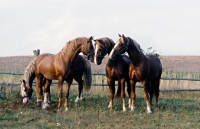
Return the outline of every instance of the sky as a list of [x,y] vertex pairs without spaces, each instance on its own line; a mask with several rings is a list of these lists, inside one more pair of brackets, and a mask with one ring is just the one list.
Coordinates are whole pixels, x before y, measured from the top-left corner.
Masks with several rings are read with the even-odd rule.
[[160,55],[200,55],[200,0],[47,0],[0,0],[0,57],[11,56],[16,56],[33,55],[33,50],[40,49],[40,53],[51,53],[55,54],[61,51],[61,50],[65,45],[67,41],[83,36],[87,37],[94,36],[94,39],[105,37],[109,37],[115,42],[119,39],[118,34],[123,34],[130,37],[138,42],[144,51],[151,47]]

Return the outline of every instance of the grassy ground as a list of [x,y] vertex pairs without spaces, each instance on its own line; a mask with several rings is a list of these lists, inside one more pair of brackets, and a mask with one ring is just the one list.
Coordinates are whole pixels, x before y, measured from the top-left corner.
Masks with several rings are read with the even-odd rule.
[[[1,87],[0,96],[0,128],[11,128],[20,129],[27,128],[32,129],[43,128],[47,129],[56,128],[72,129],[77,128],[82,129],[89,128],[93,129],[94,128],[136,128],[140,129],[171,128],[179,129],[182,128],[200,128],[200,92],[161,92],[159,101],[160,105],[160,110],[158,111],[154,110],[152,115],[146,115],[146,105],[143,96],[143,89],[139,88],[136,89],[137,96],[136,101],[136,108],[135,112],[130,112],[128,109],[127,112],[122,112],[121,99],[115,99],[114,102],[115,107],[113,111],[111,111],[107,108],[109,101],[109,89],[106,87],[92,87],[91,91],[85,94],[86,100],[76,104],[74,102],[77,92],[77,86],[72,86],[70,90],[69,105],[69,111],[67,112],[57,113],[57,86],[51,86],[52,100],[52,104],[48,110],[43,110],[39,107],[36,106],[35,99],[35,93],[33,96],[33,102],[26,105],[20,104],[19,91],[19,87],[13,87],[6,88]],[[128,102],[128,99],[125,101]]]

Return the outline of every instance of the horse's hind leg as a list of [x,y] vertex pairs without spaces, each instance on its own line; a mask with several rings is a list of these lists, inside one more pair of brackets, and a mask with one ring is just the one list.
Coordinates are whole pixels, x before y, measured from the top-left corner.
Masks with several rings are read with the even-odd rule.
[[150,84],[151,83],[147,80],[143,81],[142,83],[144,87],[144,98],[146,102],[147,106],[147,113],[150,114],[152,113],[150,104],[149,99],[148,89]]
[[153,98],[154,91],[155,91],[153,86],[155,85],[153,81],[150,81],[149,88],[148,86],[148,91],[150,98],[150,105],[152,110],[153,106],[153,102],[152,104]]
[[76,102],[77,102],[84,99],[83,92],[83,82],[82,78],[78,78],[80,79],[76,80],[78,83],[78,95],[75,101]]
[[130,81],[128,80],[126,80],[127,84],[127,91],[129,98],[129,103],[128,101],[129,105],[129,109],[131,105],[131,100],[130,96],[131,98],[130,93],[131,93],[130,86]]
[[48,99],[50,96],[50,87],[52,80],[46,79],[46,82],[44,88],[44,102],[42,108],[45,109],[48,107],[49,107]]
[[107,82],[110,90],[110,100],[108,108],[110,108],[112,111],[113,107],[113,102],[115,90],[115,81],[109,78],[107,78]]
[[72,84],[73,78],[68,78],[70,79],[66,80],[66,90],[65,99],[65,103],[64,108],[65,106],[65,111],[68,111],[68,104],[69,92],[71,84]]
[[116,96],[117,98],[120,97],[121,93],[121,84],[119,82],[118,85]]
[[155,96],[156,100],[156,107],[155,107],[158,111],[159,109],[158,100],[159,96],[159,92],[160,92],[159,88],[160,82],[159,80],[156,80],[154,86],[155,86],[154,91]]
[[122,80],[119,80],[120,85],[121,83],[121,92],[122,104],[123,112],[127,111],[126,110],[125,104],[126,106],[125,101],[125,79],[121,79]]

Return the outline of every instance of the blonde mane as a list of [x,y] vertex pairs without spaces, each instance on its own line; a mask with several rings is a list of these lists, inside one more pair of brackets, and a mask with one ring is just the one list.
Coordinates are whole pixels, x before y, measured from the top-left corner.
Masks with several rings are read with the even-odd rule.
[[34,80],[35,76],[34,69],[34,65],[35,59],[31,61],[25,69],[24,72],[24,77],[23,78],[26,82],[28,87],[30,87],[29,84],[29,82]]

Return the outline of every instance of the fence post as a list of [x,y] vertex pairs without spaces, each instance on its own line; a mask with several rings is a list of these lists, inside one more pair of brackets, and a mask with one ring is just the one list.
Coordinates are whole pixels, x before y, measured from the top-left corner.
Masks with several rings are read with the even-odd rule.
[[36,49],[38,50],[33,50],[33,53],[36,58],[39,54],[40,56],[40,49]]

